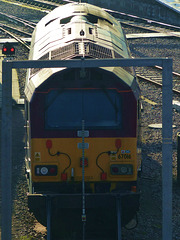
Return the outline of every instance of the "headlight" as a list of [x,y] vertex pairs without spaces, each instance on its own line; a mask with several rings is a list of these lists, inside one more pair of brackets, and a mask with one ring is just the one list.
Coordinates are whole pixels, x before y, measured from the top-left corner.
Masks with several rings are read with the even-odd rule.
[[112,175],[132,175],[133,173],[133,165],[131,164],[112,164],[110,167],[111,176]]
[[40,173],[43,175],[47,175],[48,171],[48,168],[47,167],[43,167],[40,169]]

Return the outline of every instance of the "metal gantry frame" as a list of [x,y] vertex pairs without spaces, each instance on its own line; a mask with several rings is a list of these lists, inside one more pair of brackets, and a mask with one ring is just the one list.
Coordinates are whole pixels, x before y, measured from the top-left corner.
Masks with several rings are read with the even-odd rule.
[[157,65],[162,67],[163,70],[162,75],[163,82],[162,91],[162,193],[162,207],[163,211],[162,220],[162,240],[172,240],[172,59],[166,58],[150,58],[128,59],[87,59],[82,58],[77,60],[50,60],[46,61],[32,60],[22,61],[4,60],[2,63],[2,114],[1,137],[1,185],[2,193],[1,216],[2,221],[1,224],[1,240],[11,240],[12,208],[12,195],[11,191],[12,179],[12,105],[12,69],[26,68],[60,68],[64,67],[69,68],[86,68],[109,67],[128,67],[132,66],[134,67],[153,66]]

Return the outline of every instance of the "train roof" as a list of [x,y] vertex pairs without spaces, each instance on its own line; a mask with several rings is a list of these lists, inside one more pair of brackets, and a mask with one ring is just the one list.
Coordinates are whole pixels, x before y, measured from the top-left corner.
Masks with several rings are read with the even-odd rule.
[[[114,30],[115,33],[119,35],[119,37],[125,41],[125,37],[120,24],[115,18],[101,8],[90,4],[84,3],[68,3],[70,4],[63,5],[56,8],[51,12],[41,19],[37,24],[32,37],[32,46],[38,42],[45,35],[49,33],[49,32],[55,26],[51,24],[53,24],[58,21],[59,25],[61,25],[69,23],[75,18],[72,17],[79,16],[88,16],[88,20],[93,26],[95,22],[99,19],[103,20],[107,23],[113,27],[110,31]],[[33,52],[29,54],[33,55]],[[58,27],[56,24],[56,28]],[[44,37],[44,41],[46,40]],[[36,56],[31,56],[34,57]]]
[[45,24],[46,26],[52,22],[52,21],[57,19],[58,18],[65,21],[69,17],[76,16],[77,14],[80,15],[85,15],[90,14],[88,15],[96,16],[99,18],[104,19],[112,24],[117,25],[118,23],[118,21],[108,13],[101,8],[87,3],[68,3],[70,4],[63,5],[56,8],[51,12],[41,19],[41,20],[37,25],[37,26],[42,24],[43,25]]
[[[81,21],[84,19],[88,18],[88,23],[93,25],[97,20],[101,19],[106,24],[102,25],[98,21],[98,25],[105,28],[98,30],[100,37],[95,41],[97,33],[90,36],[92,37],[91,42],[93,41],[96,43],[93,49],[98,48],[101,54],[102,51],[111,51],[115,55],[114,51],[118,47],[122,54],[114,57],[129,58],[129,53],[124,34],[120,24],[117,20],[108,13],[101,8],[90,4],[84,3],[71,3],[58,7],[41,19],[37,25],[32,37],[31,49],[29,59],[38,60],[36,59],[45,60],[50,60],[52,55],[52,51],[55,52],[56,48],[64,47],[67,48],[67,43],[70,39],[66,39],[64,43],[59,37],[60,27],[58,26],[74,21],[74,18],[80,17]],[[28,100],[30,101],[36,88],[38,87],[51,76],[59,71],[64,70],[55,68],[47,69],[41,69],[40,73],[35,74],[30,76],[30,70],[26,80],[25,94]],[[111,72],[121,79],[122,82],[131,88],[137,98],[139,94],[138,85],[135,76],[130,74],[122,68],[116,68],[102,68],[105,70]],[[101,56],[93,56],[93,58],[101,58]],[[72,42],[77,39],[73,38],[72,37],[71,42]],[[56,29],[57,32],[52,31],[52,28]],[[57,34],[59,39],[56,39],[56,34]],[[105,46],[101,45],[105,43]],[[104,58],[108,58],[107,56]],[[101,34],[104,33],[105,35]]]

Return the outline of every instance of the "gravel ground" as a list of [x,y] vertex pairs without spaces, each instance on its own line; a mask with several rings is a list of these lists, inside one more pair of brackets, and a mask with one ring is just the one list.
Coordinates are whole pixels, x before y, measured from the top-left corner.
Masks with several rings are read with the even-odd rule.
[[[143,96],[157,103],[157,105],[152,105],[144,101],[142,102],[143,107],[141,127],[142,145],[142,159],[143,163],[142,170],[142,175],[139,181],[139,186],[141,190],[141,200],[140,209],[138,213],[138,224],[137,228],[130,230],[123,229],[122,236],[122,240],[158,240],[162,239],[162,206],[162,185],[161,181],[162,155],[162,140],[161,129],[150,129],[147,125],[154,123],[161,123],[162,109],[162,103],[161,98],[162,94],[161,89],[147,83],[140,82],[140,86]],[[13,142],[13,177],[14,181],[13,192],[14,203],[13,214],[13,235],[12,239],[25,240],[46,239],[45,229],[37,224],[32,214],[28,212],[26,192],[27,192],[27,186],[24,171],[24,112],[22,106],[17,106],[13,108],[13,135],[15,140]],[[175,71],[180,73],[180,40],[167,38],[154,38],[150,39],[144,39],[128,40],[132,56],[137,57],[172,57],[174,61],[173,67]],[[173,130],[173,240],[180,239],[180,188],[176,185],[177,165],[177,134],[180,130],[180,114],[173,110],[173,124],[177,126]],[[16,11],[13,5],[12,10],[12,14],[18,13],[23,17],[29,19],[29,15],[31,14],[30,18],[35,20],[39,19],[39,11],[37,15],[33,10],[26,10]],[[23,89],[24,91],[25,71],[19,71],[21,97],[24,96]],[[17,50],[18,59],[27,59],[27,53],[18,45]],[[1,1],[0,5],[3,11],[10,11],[9,4],[7,8],[7,5]],[[174,95],[174,99],[179,100],[179,96]],[[129,33],[130,29],[124,29]]]
[[[162,239],[162,183],[161,179],[162,163],[162,138],[161,129],[150,129],[147,125],[154,123],[162,123],[162,93],[161,89],[157,89],[156,87],[144,82],[140,82],[141,94],[146,98],[157,103],[158,104],[154,106],[144,101],[142,102],[143,106],[141,129],[142,135],[142,170],[142,176],[139,180],[139,184],[141,191],[141,199],[140,210],[138,214],[139,223],[137,228],[131,231],[123,230],[123,240],[149,240],[151,239],[156,240]],[[175,38],[174,39],[166,38],[149,38],[147,39],[136,39],[128,41],[130,48],[133,57],[168,57],[173,58],[173,70],[180,73],[180,40]],[[177,127],[173,129],[173,205],[173,239],[180,239],[179,221],[180,217],[180,211],[179,207],[180,201],[180,189],[177,185],[176,179],[177,175],[177,134],[180,130],[180,114],[173,109],[173,124]],[[178,95],[174,95],[172,99],[180,100]]]

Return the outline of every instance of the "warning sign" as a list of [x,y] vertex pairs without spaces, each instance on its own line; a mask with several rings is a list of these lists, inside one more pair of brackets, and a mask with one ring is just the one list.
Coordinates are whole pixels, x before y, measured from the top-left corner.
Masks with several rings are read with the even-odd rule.
[[40,152],[35,152],[35,161],[40,161],[41,160],[41,156]]

